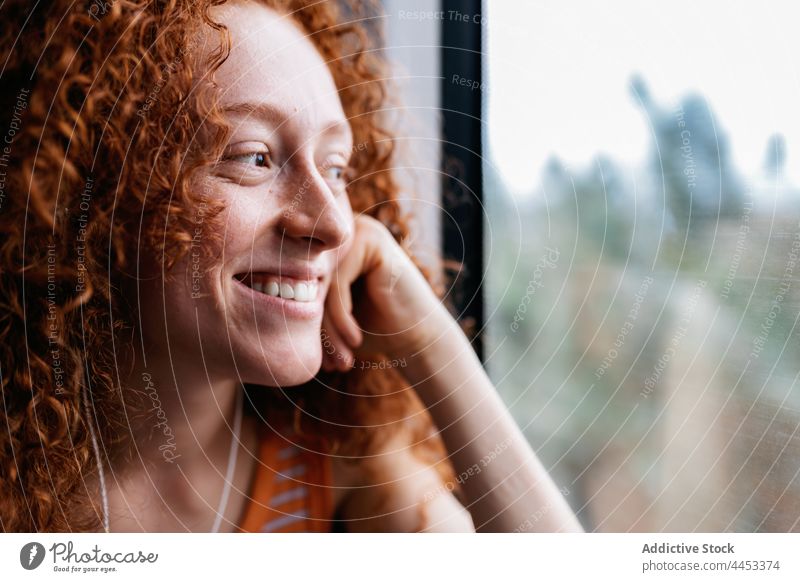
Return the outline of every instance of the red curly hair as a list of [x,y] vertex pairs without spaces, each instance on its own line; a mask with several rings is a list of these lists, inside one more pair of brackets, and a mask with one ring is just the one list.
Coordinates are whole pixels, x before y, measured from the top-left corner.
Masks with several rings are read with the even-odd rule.
[[[130,349],[136,313],[121,290],[135,271],[137,253],[143,250],[159,257],[167,271],[187,253],[196,226],[194,212],[199,200],[190,185],[194,174],[220,154],[227,130],[215,102],[214,73],[229,55],[230,41],[226,27],[212,19],[210,9],[225,0],[97,0],[85,6],[66,0],[38,3],[33,13],[25,0],[8,0],[2,5],[0,121],[0,223],[4,235],[0,268],[0,464],[0,529],[7,531],[96,531],[102,528],[96,493],[86,486],[97,474],[88,419],[93,418],[110,467],[129,459],[131,443],[124,410],[139,406],[140,415],[148,415],[146,400],[122,383],[116,355]],[[357,144],[367,144],[354,152],[349,196],[355,212],[367,212],[382,221],[402,245],[410,230],[397,201],[398,189],[392,175],[392,137],[385,125],[388,67],[379,57],[377,32],[361,25],[374,9],[360,2],[267,1],[263,3],[294,17],[329,65]],[[452,483],[452,470],[426,411],[397,370],[353,370],[347,373],[322,374],[304,387],[250,390],[250,414],[261,414],[270,427],[285,419],[317,450],[360,459],[400,429],[408,433],[408,443]],[[202,68],[190,62],[191,41],[202,26],[211,26],[220,37],[221,47]],[[214,135],[214,152],[200,148],[196,137],[201,129]],[[221,208],[209,207],[204,222],[211,237]]]

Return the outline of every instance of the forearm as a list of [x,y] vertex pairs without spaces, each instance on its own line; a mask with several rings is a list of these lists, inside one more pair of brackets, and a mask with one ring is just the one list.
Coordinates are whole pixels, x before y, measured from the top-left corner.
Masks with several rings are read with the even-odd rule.
[[579,523],[558,489],[527,442],[498,395],[466,338],[453,320],[446,315],[441,320],[439,338],[412,357],[405,372],[439,428],[462,487],[476,530],[509,532],[522,528],[526,531],[583,531]]

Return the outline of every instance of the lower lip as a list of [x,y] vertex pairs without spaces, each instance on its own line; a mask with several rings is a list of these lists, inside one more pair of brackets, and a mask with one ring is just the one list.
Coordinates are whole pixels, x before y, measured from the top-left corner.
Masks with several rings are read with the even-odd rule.
[[310,320],[321,317],[323,310],[319,295],[315,301],[309,302],[300,302],[289,299],[285,299],[279,296],[273,296],[262,293],[255,290],[234,278],[234,287],[244,292],[255,307],[262,307],[272,309],[280,312],[286,316],[295,319],[303,319]]

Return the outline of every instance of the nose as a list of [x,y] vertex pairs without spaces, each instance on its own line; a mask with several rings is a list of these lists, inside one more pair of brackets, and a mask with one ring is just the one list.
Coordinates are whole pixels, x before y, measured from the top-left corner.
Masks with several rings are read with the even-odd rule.
[[286,235],[302,241],[306,246],[318,251],[334,249],[344,245],[352,235],[353,227],[350,205],[346,192],[334,193],[313,164],[304,164],[290,172],[295,178],[289,181],[289,191],[286,198],[284,209],[281,215],[280,226]]

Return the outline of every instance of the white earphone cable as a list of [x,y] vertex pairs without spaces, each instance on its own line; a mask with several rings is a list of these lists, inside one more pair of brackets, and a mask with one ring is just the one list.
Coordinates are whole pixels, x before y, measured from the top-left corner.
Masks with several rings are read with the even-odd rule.
[[93,420],[90,409],[89,404],[88,387],[84,387],[83,396],[84,394],[84,404],[86,416],[86,421],[88,426],[96,460],[101,490],[101,495],[103,510],[103,525],[106,533],[110,533],[109,518],[109,509],[107,489],[106,486],[104,468],[101,457]]
[[234,435],[231,444],[225,481],[225,485],[221,496],[216,518],[212,528],[211,533],[217,533],[221,525],[230,494],[231,484],[233,480],[238,453],[243,412],[244,390],[240,388],[237,394],[237,405],[234,423]]

